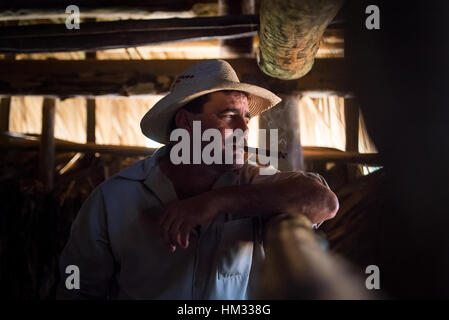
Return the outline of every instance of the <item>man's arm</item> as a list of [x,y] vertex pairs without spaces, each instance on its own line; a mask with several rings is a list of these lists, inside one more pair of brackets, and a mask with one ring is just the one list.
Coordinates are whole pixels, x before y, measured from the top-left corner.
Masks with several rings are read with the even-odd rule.
[[161,217],[159,223],[161,233],[164,239],[171,248],[175,246],[187,247],[190,231],[197,225],[209,222],[218,215],[228,212],[238,215],[257,215],[267,217],[274,214],[283,213],[292,213],[303,214],[313,223],[318,223],[333,218],[338,210],[339,206],[337,197],[332,191],[315,178],[302,174],[298,174],[290,178],[270,183],[231,186],[215,189],[203,194],[177,202],[169,206]]

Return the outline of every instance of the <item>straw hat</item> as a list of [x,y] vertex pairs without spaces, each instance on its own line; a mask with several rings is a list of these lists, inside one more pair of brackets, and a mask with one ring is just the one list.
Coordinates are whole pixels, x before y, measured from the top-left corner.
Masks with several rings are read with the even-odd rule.
[[144,135],[153,140],[165,144],[170,143],[170,132],[173,117],[179,109],[190,101],[202,95],[221,90],[237,90],[249,93],[248,101],[250,113],[254,116],[272,107],[281,101],[279,97],[264,88],[240,82],[236,73],[229,63],[223,60],[213,60],[205,60],[189,68],[176,78],[172,86],[170,93],[156,103],[143,117],[140,125]]

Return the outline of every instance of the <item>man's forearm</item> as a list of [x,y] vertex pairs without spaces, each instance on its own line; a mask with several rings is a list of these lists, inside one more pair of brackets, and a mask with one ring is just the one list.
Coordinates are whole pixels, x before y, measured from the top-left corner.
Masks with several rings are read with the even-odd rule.
[[318,223],[334,217],[338,209],[338,200],[334,193],[316,179],[303,175],[299,175],[292,178],[270,183],[235,186],[230,186],[212,190],[197,196],[174,202],[166,207],[158,222],[162,237],[173,251],[178,245],[185,248],[189,247],[189,234],[195,226],[210,222],[218,215],[226,213],[231,213],[239,215],[252,215],[267,216],[283,213],[303,214],[313,223]]
[[274,183],[233,186],[212,190],[211,195],[216,199],[216,203],[222,212],[231,212],[243,215],[254,215],[267,216],[282,213],[300,213],[305,215],[314,223],[325,221],[334,217],[339,207],[337,198],[333,192],[315,179],[307,176],[298,176],[293,178],[280,181]]

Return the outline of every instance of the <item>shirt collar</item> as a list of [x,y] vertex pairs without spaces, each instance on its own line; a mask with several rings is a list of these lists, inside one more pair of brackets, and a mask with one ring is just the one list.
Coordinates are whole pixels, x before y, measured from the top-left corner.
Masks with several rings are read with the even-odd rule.
[[159,199],[164,205],[165,205],[178,199],[176,192],[172,183],[169,179],[160,169],[159,165],[155,164],[151,169],[148,175],[144,181],[144,185],[148,187]]
[[130,180],[145,180],[152,168],[158,164],[157,158],[158,159],[167,152],[166,146],[160,148],[151,156],[149,156],[142,160],[120,171],[116,176]]
[[[144,185],[150,189],[159,199],[165,205],[178,199],[176,192],[172,183],[168,177],[160,170],[159,161],[158,163],[159,158],[165,155],[171,149],[167,146],[164,146],[159,149],[151,156],[144,159],[124,169],[116,175],[120,177],[131,180],[142,181]],[[214,184],[212,188],[213,189],[236,184],[238,179],[238,170],[234,170],[230,171],[227,171],[220,175],[216,182]]]

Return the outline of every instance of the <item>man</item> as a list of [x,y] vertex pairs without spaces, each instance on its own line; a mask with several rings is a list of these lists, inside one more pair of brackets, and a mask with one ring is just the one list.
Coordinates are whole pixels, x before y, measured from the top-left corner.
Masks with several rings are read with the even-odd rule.
[[[85,202],[73,224],[70,239],[63,252],[60,263],[62,278],[60,289],[60,298],[167,299],[240,299],[251,298],[258,267],[263,261],[263,246],[261,236],[263,221],[273,214],[289,212],[304,215],[314,224],[333,217],[338,209],[338,199],[319,176],[300,172],[276,173],[272,175],[260,175],[258,167],[237,163],[238,151],[234,148],[232,163],[195,164],[183,163],[174,165],[170,134],[176,127],[193,135],[195,122],[200,121],[202,131],[216,128],[224,138],[228,129],[247,131],[249,118],[279,103],[280,99],[268,90],[240,82],[232,67],[224,60],[208,60],[191,67],[178,77],[170,93],[156,104],[142,119],[141,128],[145,135],[166,145],[153,155],[123,170],[99,186]],[[69,285],[67,266],[76,266],[79,270],[79,289]],[[225,138],[220,143],[224,150]],[[191,151],[190,158],[196,157]]]

